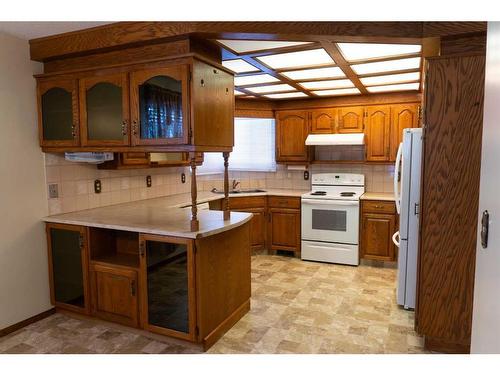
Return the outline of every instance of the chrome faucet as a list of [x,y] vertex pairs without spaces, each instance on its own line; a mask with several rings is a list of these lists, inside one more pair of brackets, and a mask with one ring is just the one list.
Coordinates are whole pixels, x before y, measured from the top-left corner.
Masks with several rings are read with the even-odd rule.
[[234,179],[232,181],[232,190],[236,190],[237,186],[240,185],[240,182]]

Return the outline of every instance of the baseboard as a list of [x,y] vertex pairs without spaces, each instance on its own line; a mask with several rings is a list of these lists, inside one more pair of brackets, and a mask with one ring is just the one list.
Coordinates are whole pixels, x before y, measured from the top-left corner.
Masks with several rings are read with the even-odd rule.
[[250,299],[246,301],[218,326],[202,340],[203,348],[205,352],[220,339],[224,334],[246,314],[250,309]]
[[11,333],[16,331],[29,325],[45,318],[55,313],[57,309],[53,308],[52,308],[48,310],[29,318],[0,330],[0,337],[3,337]]
[[448,341],[440,338],[426,337],[424,339],[424,349],[436,352],[451,354],[470,354],[470,343],[460,343]]

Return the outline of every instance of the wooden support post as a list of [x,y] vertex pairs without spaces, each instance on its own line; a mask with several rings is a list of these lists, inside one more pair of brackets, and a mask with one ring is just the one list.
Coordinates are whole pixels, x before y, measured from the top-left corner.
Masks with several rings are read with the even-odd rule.
[[189,153],[191,172],[191,192],[192,208],[191,227],[191,231],[194,232],[199,230],[199,222],[197,218],[197,193],[196,170],[196,155],[193,151],[193,153]]
[[223,152],[224,164],[224,215],[223,213],[224,220],[229,220],[230,218],[229,201],[229,183],[228,168],[228,164],[229,152]]

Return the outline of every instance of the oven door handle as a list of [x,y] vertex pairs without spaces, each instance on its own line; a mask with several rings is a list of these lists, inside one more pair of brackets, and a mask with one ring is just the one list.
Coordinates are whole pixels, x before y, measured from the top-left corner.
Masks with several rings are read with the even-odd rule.
[[304,199],[304,198],[300,201],[304,204],[315,205],[327,205],[346,206],[359,206],[359,201],[344,201],[320,199]]

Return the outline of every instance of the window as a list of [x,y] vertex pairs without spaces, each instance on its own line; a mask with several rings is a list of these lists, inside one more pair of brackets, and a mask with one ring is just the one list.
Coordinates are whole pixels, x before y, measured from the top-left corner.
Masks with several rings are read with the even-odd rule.
[[[260,118],[235,118],[234,132],[235,144],[229,158],[229,170],[236,171],[261,171],[263,172],[276,171],[275,150],[275,123],[274,119]],[[224,169],[223,162],[223,158],[221,153],[204,153],[204,164],[197,169],[198,174],[205,174],[222,173]]]

